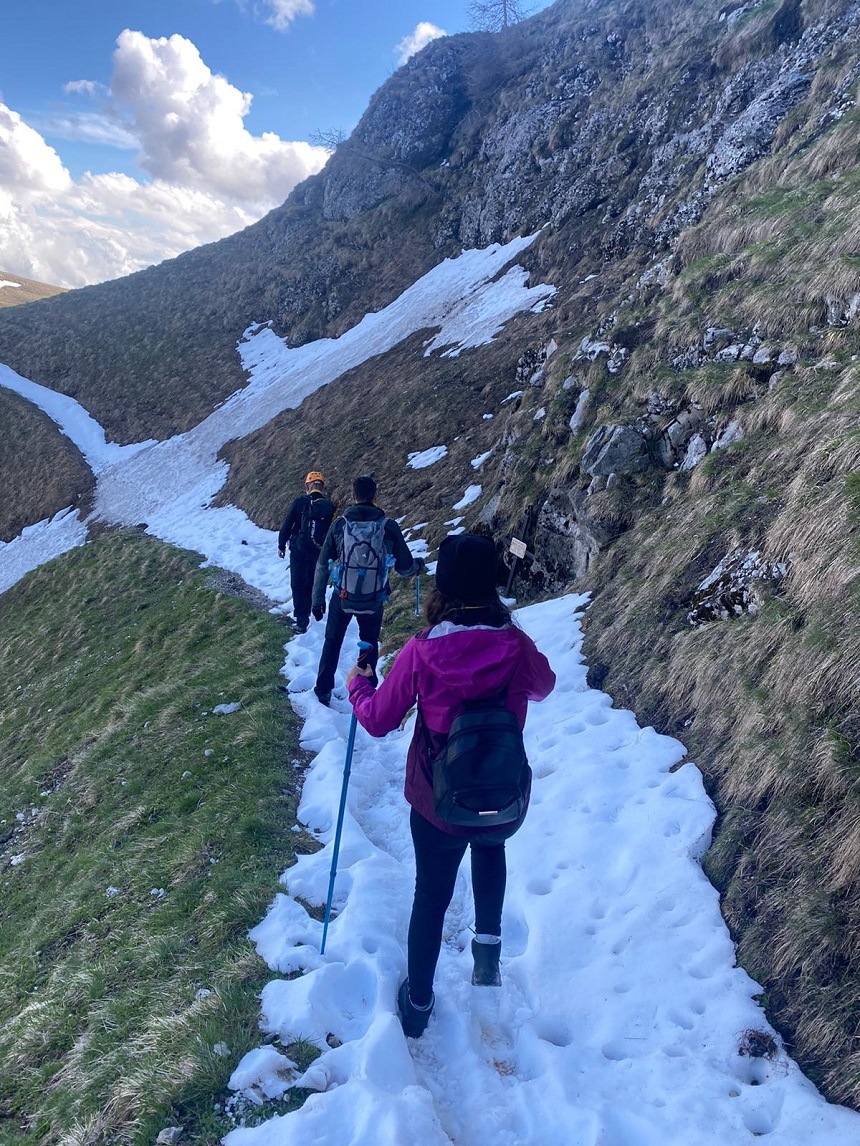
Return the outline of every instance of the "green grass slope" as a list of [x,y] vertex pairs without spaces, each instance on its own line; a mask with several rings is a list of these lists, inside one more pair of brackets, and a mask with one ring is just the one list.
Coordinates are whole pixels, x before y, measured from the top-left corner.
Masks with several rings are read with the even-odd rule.
[[[285,631],[271,616],[212,589],[196,558],[134,533],[109,533],[35,572],[4,596],[0,660],[0,1137],[5,1146],[152,1142],[164,1125],[182,1125],[188,1142],[215,1143],[231,1124],[213,1109],[239,1056],[260,1041],[258,992],[269,975],[246,936],[278,890],[277,874],[314,840],[293,830],[300,772],[295,719],[278,683]],[[241,702],[235,714],[212,714],[216,704]]]

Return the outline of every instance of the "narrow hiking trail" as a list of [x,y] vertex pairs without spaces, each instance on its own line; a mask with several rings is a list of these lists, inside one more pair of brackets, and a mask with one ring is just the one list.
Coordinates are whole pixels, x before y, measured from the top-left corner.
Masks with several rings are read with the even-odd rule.
[[[252,935],[260,953],[280,975],[302,971],[300,978],[273,978],[262,994],[262,1026],[286,1044],[304,1037],[323,1053],[300,1079],[272,1046],[246,1056],[231,1082],[246,1092],[273,1095],[293,1081],[317,1091],[299,1111],[226,1136],[226,1146],[399,1146],[411,1143],[511,1146],[732,1146],[770,1135],[783,1146],[860,1142],[860,1116],[825,1102],[785,1053],[754,998],[759,988],[734,962],[734,949],[719,912],[718,897],[698,863],[709,842],[714,810],[680,742],[639,727],[631,713],[613,708],[610,697],[587,687],[578,616],[587,599],[572,595],[518,611],[518,621],[549,657],[559,680],[549,700],[530,707],[525,739],[535,775],[532,806],[523,829],[508,843],[509,879],[503,927],[502,989],[470,986],[472,911],[468,864],[463,864],[448,918],[436,982],[437,1008],[423,1039],[405,1040],[395,1015],[395,992],[405,972],[405,942],[414,874],[402,775],[411,725],[379,741],[358,730],[327,951],[319,956],[320,926],[298,901],[325,903],[350,712],[341,679],[330,710],[318,705],[312,691],[323,625],[289,642],[284,670],[296,710],[304,721],[302,744],[316,753],[305,783],[299,817],[326,847],[283,873],[284,892]],[[739,1053],[750,1030],[774,1038],[772,1059]],[[340,664],[344,675],[356,653],[349,633]]]
[[[547,654],[559,678],[556,692],[530,712],[525,738],[535,777],[532,807],[523,829],[510,841],[501,990],[470,987],[471,896],[465,864],[451,905],[437,978],[438,1007],[422,1040],[406,1041],[395,1016],[395,994],[405,970],[405,940],[415,871],[401,782],[410,727],[375,742],[359,729],[328,948],[319,956],[321,928],[301,903],[325,903],[350,712],[342,681],[356,650],[348,633],[333,707],[322,709],[312,694],[323,625],[289,642],[282,670],[303,725],[302,743],[315,754],[304,788],[299,817],[325,846],[283,874],[284,891],[251,935],[275,974],[262,996],[262,1026],[285,1043],[308,1038],[323,1052],[301,1079],[272,1044],[246,1055],[230,1082],[246,1095],[275,1097],[296,1081],[316,1091],[298,1112],[226,1136],[227,1146],[437,1146],[736,1146],[764,1136],[784,1146],[858,1146],[860,1115],[826,1103],[775,1041],[772,1059],[740,1054],[748,1031],[773,1036],[754,997],[759,988],[737,967],[715,893],[699,867],[715,813],[679,742],[638,727],[635,718],[586,685],[577,612],[585,599],[571,596],[520,610],[518,620]],[[193,429],[166,442],[117,445],[77,402],[0,367],[0,384],[37,404],[80,449],[96,477],[96,517],[111,524],[147,522],[149,534],[205,555],[205,562],[233,572],[287,609],[287,568],[275,558],[276,538],[236,508],[211,505],[228,472],[218,456],[224,441],[245,435],[359,363],[423,329],[436,330],[422,352],[452,354],[490,341],[512,315],[547,306],[554,291],[511,263],[533,236],[445,260],[386,307],[340,337],[291,350],[263,325],[250,326],[238,348],[250,382]],[[0,546],[0,593],[41,564],[86,541],[89,522],[67,509]],[[439,464],[446,446],[418,441],[402,464]],[[451,509],[436,508],[459,531],[458,513],[482,493],[475,483]],[[426,542],[414,535],[412,552],[427,554]]]

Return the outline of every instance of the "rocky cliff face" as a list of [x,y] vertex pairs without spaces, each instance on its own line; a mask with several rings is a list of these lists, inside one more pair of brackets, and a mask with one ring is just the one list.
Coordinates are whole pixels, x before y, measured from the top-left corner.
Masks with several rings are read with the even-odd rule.
[[[441,521],[481,455],[483,495],[469,512],[504,535],[523,532],[531,553],[518,593],[554,591],[573,582],[595,593],[586,624],[594,674],[623,703],[682,738],[708,778],[722,821],[709,861],[748,970],[758,978],[799,1055],[834,1097],[860,1103],[860,1062],[854,1041],[860,984],[850,940],[858,921],[860,754],[856,531],[860,522],[857,357],[860,352],[860,114],[860,5],[849,0],[766,0],[721,5],[710,0],[561,0],[542,14],[499,35],[462,36],[434,42],[390,79],[324,171],[297,189],[285,205],[242,234],[129,278],[0,315],[0,361],[85,403],[118,441],[167,435],[192,425],[242,382],[234,344],[251,321],[270,321],[292,346],[341,333],[460,249],[541,231],[522,262],[557,291],[554,308],[515,320],[491,346],[451,359],[423,357],[416,341],[363,366],[227,451],[232,471],[224,495],[271,528],[311,456],[341,484],[370,458],[390,504],[409,508],[409,521]],[[404,469],[405,452],[457,439],[444,462],[423,472]],[[30,499],[28,512],[40,517],[68,503],[66,486]]]

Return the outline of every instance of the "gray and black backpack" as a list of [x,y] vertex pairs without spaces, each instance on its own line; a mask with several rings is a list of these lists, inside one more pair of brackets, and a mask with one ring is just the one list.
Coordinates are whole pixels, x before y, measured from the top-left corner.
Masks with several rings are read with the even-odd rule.
[[388,572],[394,562],[386,549],[384,535],[388,518],[384,517],[370,521],[355,521],[344,517],[339,559],[332,568],[332,582],[337,587],[342,606],[347,613],[373,612],[388,595]]

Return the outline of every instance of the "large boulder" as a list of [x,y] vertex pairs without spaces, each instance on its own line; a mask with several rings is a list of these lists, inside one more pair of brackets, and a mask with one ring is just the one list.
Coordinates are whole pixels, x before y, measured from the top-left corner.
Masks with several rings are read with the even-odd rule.
[[587,442],[581,465],[584,472],[593,477],[642,472],[650,466],[650,457],[646,439],[643,433],[632,426],[616,425],[601,426],[593,433]]
[[540,511],[534,544],[535,558],[531,576],[542,578],[542,586],[563,585],[572,580],[584,576],[597,554],[630,526],[630,517],[621,508],[623,498],[619,489],[608,491],[602,478],[596,478],[587,489],[562,487],[551,489]]

